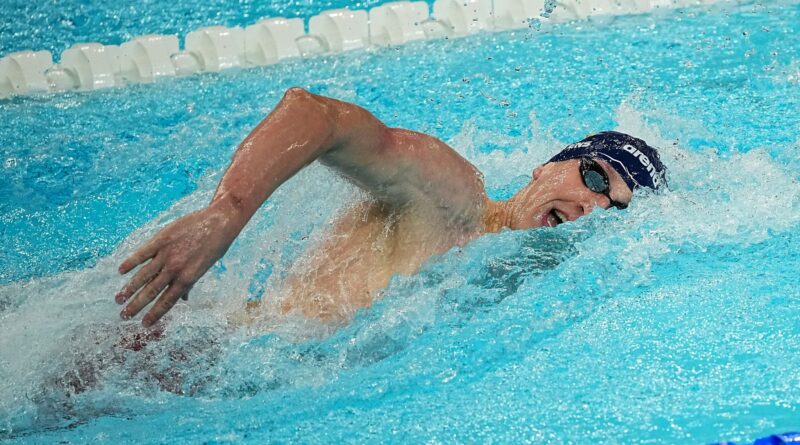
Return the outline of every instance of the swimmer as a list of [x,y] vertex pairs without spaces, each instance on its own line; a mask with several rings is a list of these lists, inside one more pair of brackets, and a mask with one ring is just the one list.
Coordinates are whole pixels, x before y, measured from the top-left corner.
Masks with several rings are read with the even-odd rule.
[[655,149],[641,140],[619,132],[601,132],[566,147],[546,163],[534,168],[532,180],[507,201],[489,200],[479,171],[448,145],[429,135],[387,126],[359,106],[293,88],[288,90],[277,106],[240,144],[208,207],[184,216],[169,224],[122,263],[118,269],[122,275],[142,266],[116,296],[116,303],[127,304],[120,315],[128,320],[153,303],[141,322],[149,328],[175,305],[226,251],[256,211],[279,186],[316,159],[367,192],[372,199],[346,210],[309,261],[300,262],[280,286],[284,295],[280,309],[327,321],[344,322],[359,308],[369,307],[394,274],[413,274],[428,258],[465,244],[485,233],[553,226],[578,219],[598,208],[626,208],[637,188],[659,189],[665,186],[665,169]]

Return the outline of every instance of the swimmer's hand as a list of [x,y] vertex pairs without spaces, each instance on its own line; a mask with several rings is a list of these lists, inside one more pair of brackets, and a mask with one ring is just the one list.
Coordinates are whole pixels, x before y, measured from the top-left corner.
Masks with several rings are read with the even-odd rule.
[[183,217],[171,223],[124,261],[119,268],[119,272],[123,275],[140,265],[144,264],[132,278],[115,297],[117,303],[121,305],[133,297],[119,315],[124,319],[130,319],[155,300],[155,303],[144,317],[141,323],[146,327],[153,325],[176,304],[177,300],[181,298],[187,299],[189,290],[227,250],[241,230],[244,224],[234,211],[225,207],[224,201],[217,201],[206,208]]

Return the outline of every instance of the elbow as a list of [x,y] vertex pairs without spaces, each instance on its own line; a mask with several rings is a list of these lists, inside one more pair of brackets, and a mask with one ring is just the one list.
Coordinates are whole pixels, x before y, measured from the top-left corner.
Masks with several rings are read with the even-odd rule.
[[281,101],[280,105],[296,108],[301,108],[307,112],[317,112],[320,108],[324,108],[324,104],[323,104],[320,96],[317,96],[302,88],[297,87],[293,87],[286,90]]
[[330,111],[335,109],[336,101],[330,98],[312,93],[300,87],[291,87],[285,91],[282,101],[295,104],[308,108],[312,111],[315,110],[320,110],[330,114]]
[[314,94],[300,87],[293,87],[286,90],[280,105],[289,108],[308,118],[306,122],[312,122],[326,127],[326,132],[330,134],[334,133],[337,126],[339,110],[339,102],[332,99]]
[[283,100],[289,100],[293,101],[298,100],[306,100],[310,99],[313,95],[305,89],[298,87],[291,87],[284,92]]
[[300,87],[293,87],[286,90],[282,99],[282,103],[289,106],[301,108],[310,115],[314,115],[332,120],[335,109],[335,101],[325,97],[314,94]]

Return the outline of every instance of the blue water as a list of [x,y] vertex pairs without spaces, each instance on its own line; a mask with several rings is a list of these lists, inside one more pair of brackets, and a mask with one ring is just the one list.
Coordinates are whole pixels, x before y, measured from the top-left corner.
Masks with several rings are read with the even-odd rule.
[[[178,79],[108,91],[22,98],[0,102],[0,149],[3,174],[0,189],[0,436],[11,443],[88,442],[306,442],[529,442],[706,443],[724,439],[742,441],[800,427],[800,323],[800,293],[794,285],[800,247],[800,189],[797,172],[800,143],[800,5],[775,2],[688,10],[441,41],[292,62],[271,67]],[[222,261],[195,288],[191,302],[172,310],[164,338],[135,353],[116,346],[121,336],[136,330],[136,322],[118,322],[112,296],[124,282],[114,273],[119,260],[166,222],[205,204],[237,144],[279,99],[284,89],[294,85],[361,104],[389,124],[429,132],[447,141],[485,172],[490,194],[504,199],[562,145],[602,128],[629,131],[662,148],[673,190],[661,196],[640,196],[626,212],[600,212],[559,228],[489,235],[427,263],[417,275],[395,278],[378,304],[338,330],[301,319],[264,320],[252,328],[228,329],[225,319],[250,297],[273,301],[270,276],[283,273],[302,251],[324,235],[324,226],[357,192],[318,165],[298,175],[266,204]],[[42,38],[40,48],[59,47],[58,37],[17,29],[27,39]],[[136,22],[120,31],[135,34],[154,31]],[[204,21],[213,22],[213,6]]]
[[16,51],[31,50],[47,50],[56,55],[76,43],[87,42],[99,42],[105,44],[120,44],[138,35],[147,34],[179,34],[183,36],[197,28],[210,25],[245,26],[267,17],[307,18],[329,9],[348,7],[352,9],[368,9],[383,2],[379,0],[370,0],[353,2],[346,0],[286,0],[278,2],[250,0],[217,0],[169,2],[154,0],[116,0],[109,2],[78,0],[52,0],[33,2],[22,0],[4,0],[0,25],[0,56]]

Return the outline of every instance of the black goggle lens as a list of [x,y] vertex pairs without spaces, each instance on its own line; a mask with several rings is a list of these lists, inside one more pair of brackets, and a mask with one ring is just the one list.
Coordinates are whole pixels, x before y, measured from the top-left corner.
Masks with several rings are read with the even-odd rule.
[[594,170],[586,170],[583,174],[583,180],[586,186],[592,191],[596,193],[604,193],[608,191],[608,184],[606,180],[603,175],[598,172]]
[[590,158],[581,158],[580,167],[580,172],[584,183],[589,190],[595,193],[603,194],[609,198],[611,206],[621,209],[627,208],[627,204],[614,201],[610,196],[610,189],[609,180],[605,172],[597,162]]

